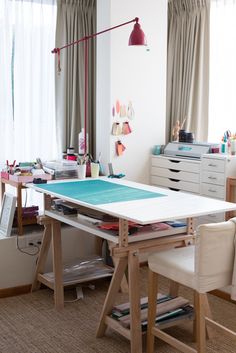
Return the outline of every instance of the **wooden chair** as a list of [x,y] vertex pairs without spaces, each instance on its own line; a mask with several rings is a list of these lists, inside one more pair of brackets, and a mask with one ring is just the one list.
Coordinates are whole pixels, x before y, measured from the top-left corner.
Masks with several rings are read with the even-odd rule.
[[[149,266],[148,313],[147,353],[154,353],[154,336],[158,337],[182,352],[189,353],[206,353],[206,324],[209,329],[217,331],[222,331],[232,338],[236,339],[236,333],[215,322],[211,317],[209,308],[207,306],[207,292],[219,288],[232,284],[232,275],[234,263],[235,249],[236,217],[226,222],[202,225],[198,226],[196,241],[195,245],[182,248],[177,248],[165,251],[155,253],[150,255],[148,261]],[[155,326],[155,318],[158,311],[156,305],[156,301],[158,285],[158,274],[162,275],[173,281],[186,286],[194,290],[195,327],[196,333],[197,349],[194,349],[166,333],[162,330]]]

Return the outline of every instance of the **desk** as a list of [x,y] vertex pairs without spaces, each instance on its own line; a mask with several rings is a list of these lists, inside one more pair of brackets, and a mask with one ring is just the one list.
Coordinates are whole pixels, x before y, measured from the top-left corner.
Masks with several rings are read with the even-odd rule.
[[5,185],[7,184],[12,186],[16,188],[17,198],[17,227],[18,233],[19,235],[23,235],[23,225],[37,224],[37,220],[35,216],[29,218],[23,219],[22,210],[22,190],[26,188],[23,184],[22,182],[15,181],[2,178],[0,180],[0,196],[1,200],[2,200],[5,190]]
[[[97,337],[103,336],[108,325],[131,341],[131,353],[142,353],[142,341],[140,311],[139,268],[139,253],[148,252],[171,247],[182,246],[189,242],[193,237],[193,227],[192,218],[211,213],[230,211],[236,209],[236,204],[185,193],[180,193],[169,190],[123,180],[111,180],[103,178],[103,182],[109,187],[114,185],[122,189],[117,188],[118,196],[114,203],[111,197],[104,201],[104,196],[109,194],[95,184],[102,179],[97,180],[65,181],[59,185],[58,182],[52,182],[45,185],[37,185],[27,184],[27,186],[44,193],[45,203],[45,215],[49,217],[49,224],[43,241],[37,268],[35,281],[33,287],[37,287],[37,282],[46,283],[42,273],[45,254],[45,249],[49,248],[50,233],[52,238],[53,258],[55,279],[54,290],[55,304],[57,309],[63,308],[64,300],[62,277],[61,243],[60,222],[66,223],[112,242],[112,255],[115,259],[115,269],[102,311],[97,331]],[[75,216],[65,216],[51,209],[51,197],[58,197],[76,204],[81,205],[115,216],[119,218],[119,236],[111,235],[81,221]],[[128,266],[129,294],[131,319],[130,330],[120,326],[118,322],[109,317],[122,279]],[[128,236],[128,220],[144,225],[158,222],[174,220],[188,218],[188,228],[180,229],[173,234],[155,232],[140,236]],[[87,190],[91,197],[90,202],[86,202],[86,194],[77,192],[82,183],[88,186]],[[141,191],[136,193],[130,198],[124,187]],[[100,197],[104,203],[99,203]],[[128,201],[121,201],[124,197]]]

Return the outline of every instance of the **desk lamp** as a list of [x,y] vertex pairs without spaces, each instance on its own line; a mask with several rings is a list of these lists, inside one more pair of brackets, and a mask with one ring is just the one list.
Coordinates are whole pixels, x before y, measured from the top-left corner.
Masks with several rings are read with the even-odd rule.
[[84,107],[85,105],[84,114],[84,151],[85,155],[88,151],[87,150],[87,116],[88,94],[88,40],[93,38],[99,35],[120,27],[127,25],[131,23],[135,22],[134,27],[130,35],[128,45],[131,46],[141,45],[142,46],[147,45],[146,38],[144,33],[139,23],[139,19],[138,17],[118,25],[84,37],[74,42],[65,45],[59,48],[54,48],[52,51],[53,54],[57,54],[58,66],[58,72],[62,71],[61,70],[60,63],[60,50],[79,44],[81,42],[85,42],[84,53],[84,73],[85,77],[84,90]]

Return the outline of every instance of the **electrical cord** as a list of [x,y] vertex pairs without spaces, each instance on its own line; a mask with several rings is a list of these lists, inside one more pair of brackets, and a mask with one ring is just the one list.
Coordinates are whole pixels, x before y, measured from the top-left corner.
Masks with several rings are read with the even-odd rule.
[[36,248],[37,250],[33,253],[28,252],[24,250],[21,247],[20,249],[19,242],[19,236],[20,235],[16,234],[16,242],[17,250],[21,252],[22,253],[26,254],[30,256],[34,256],[38,254],[40,250],[40,247],[34,244],[31,245],[32,248]]
[[81,298],[77,298],[73,300],[64,300],[64,303],[73,303],[78,301],[82,299]]

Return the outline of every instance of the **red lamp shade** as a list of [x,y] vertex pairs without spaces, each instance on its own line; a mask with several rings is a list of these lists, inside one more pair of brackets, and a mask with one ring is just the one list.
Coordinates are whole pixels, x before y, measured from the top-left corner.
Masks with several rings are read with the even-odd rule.
[[137,21],[134,25],[133,31],[131,33],[129,39],[129,46],[138,45],[145,45],[146,47],[147,43],[146,38],[144,33],[142,29],[141,28],[140,24]]

